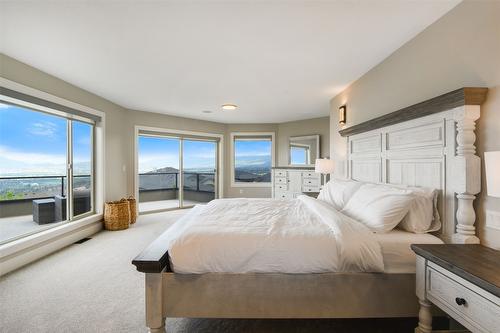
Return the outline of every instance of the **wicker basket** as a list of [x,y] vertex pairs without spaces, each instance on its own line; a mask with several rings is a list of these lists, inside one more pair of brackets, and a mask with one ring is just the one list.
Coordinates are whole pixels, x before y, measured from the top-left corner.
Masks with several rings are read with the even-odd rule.
[[129,228],[130,216],[130,207],[129,203],[127,199],[123,199],[119,201],[109,202],[105,203],[104,218],[104,225],[106,230],[121,230]]
[[135,198],[134,197],[130,197],[126,199],[129,203],[130,213],[130,224],[134,224],[136,222],[137,218],[137,203]]

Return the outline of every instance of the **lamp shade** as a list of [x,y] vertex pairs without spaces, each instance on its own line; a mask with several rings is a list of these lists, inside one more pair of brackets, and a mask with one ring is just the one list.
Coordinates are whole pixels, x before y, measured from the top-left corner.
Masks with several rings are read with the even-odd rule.
[[315,164],[315,172],[317,173],[324,174],[328,174],[333,173],[334,169],[334,164],[333,160],[327,159],[316,159]]
[[493,152],[485,152],[484,154],[486,175],[487,191],[488,196],[496,197],[500,197],[500,151],[495,151]]

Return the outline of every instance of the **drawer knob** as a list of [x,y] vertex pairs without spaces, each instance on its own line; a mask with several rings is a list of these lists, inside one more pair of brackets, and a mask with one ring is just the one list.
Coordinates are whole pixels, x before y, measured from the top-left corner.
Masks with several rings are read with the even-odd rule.
[[460,306],[461,306],[466,304],[466,300],[463,298],[461,298],[457,297],[456,299],[455,297],[456,304]]

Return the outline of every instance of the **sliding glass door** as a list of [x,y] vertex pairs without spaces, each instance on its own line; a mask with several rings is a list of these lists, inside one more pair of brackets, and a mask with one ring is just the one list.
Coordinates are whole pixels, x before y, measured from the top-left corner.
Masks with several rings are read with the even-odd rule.
[[65,117],[49,110],[40,111],[5,102],[0,104],[0,244],[8,242],[61,224],[89,214],[93,212],[93,146],[94,124],[90,119],[86,122],[76,120],[69,116]]
[[70,171],[71,173],[71,181],[70,185],[73,196],[71,203],[71,217],[79,216],[92,211],[93,197],[93,186],[92,182],[93,166],[92,150],[93,142],[93,126],[89,124],[73,120],[71,124],[72,146],[71,153],[73,161],[73,166]]
[[186,207],[193,206],[199,203],[205,203],[215,199],[217,190],[217,142],[198,139],[183,139],[182,155],[182,167],[183,176],[182,199],[181,206]]
[[218,141],[210,138],[190,138],[186,137],[147,132],[148,133],[139,133],[137,158],[138,164],[138,185],[139,213],[151,212],[179,208],[190,207],[200,203],[205,203],[217,197],[217,169]]

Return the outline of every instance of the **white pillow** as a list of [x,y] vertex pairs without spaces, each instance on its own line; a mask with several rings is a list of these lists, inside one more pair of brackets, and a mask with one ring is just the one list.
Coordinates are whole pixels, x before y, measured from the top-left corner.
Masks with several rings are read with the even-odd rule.
[[366,225],[373,231],[379,233],[388,232],[398,225],[408,212],[414,200],[414,196],[410,190],[395,188],[388,186],[373,184],[364,184],[358,189],[347,203],[342,212]]
[[439,214],[437,208],[438,190],[427,188],[417,188],[411,187],[410,189],[415,198],[408,212],[399,225],[399,228],[414,233],[425,233],[439,230],[441,228],[441,224]]
[[317,199],[321,200],[333,206],[338,210],[341,210],[353,195],[359,188],[363,183],[357,181],[349,180],[332,179],[328,183],[324,185],[319,194]]

